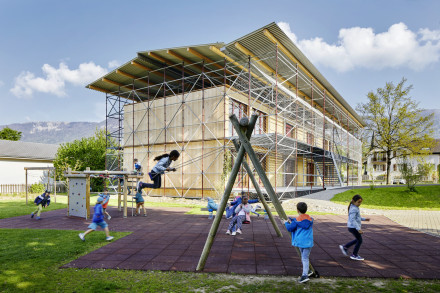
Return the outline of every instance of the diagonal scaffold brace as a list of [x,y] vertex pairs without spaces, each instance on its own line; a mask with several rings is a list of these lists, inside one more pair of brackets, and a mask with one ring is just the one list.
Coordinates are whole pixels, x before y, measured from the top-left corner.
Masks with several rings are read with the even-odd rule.
[[[250,119],[251,120],[243,119],[239,122],[234,114],[229,117],[229,118],[239,137],[240,145],[235,141],[233,141],[238,153],[226,186],[225,191],[209,233],[196,270],[199,271],[203,270],[210,251],[229,197],[234,183],[238,174],[241,163],[244,166],[256,190],[259,197],[265,208],[278,236],[282,238],[282,234],[279,229],[267,204],[256,180],[251,171],[251,170],[244,157],[245,153],[247,153],[269,196],[280,218],[284,220],[288,219],[283,208],[282,207],[268,178],[262,167],[260,162],[249,141],[259,115],[253,114]],[[310,262],[310,268],[313,272],[315,277],[319,277],[319,273],[314,268]],[[297,251],[301,257],[299,249],[297,247]]]

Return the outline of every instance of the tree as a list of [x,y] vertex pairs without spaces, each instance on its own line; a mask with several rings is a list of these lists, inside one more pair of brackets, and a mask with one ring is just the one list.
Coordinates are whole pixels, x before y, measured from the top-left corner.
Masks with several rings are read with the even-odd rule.
[[22,132],[14,130],[8,127],[6,127],[1,130],[0,131],[0,139],[5,140],[19,141],[21,138]]
[[434,164],[425,162],[420,162],[416,166],[406,157],[404,157],[399,160],[400,161],[398,165],[399,167],[399,171],[401,172],[403,179],[405,179],[406,184],[409,191],[414,192],[416,191],[415,185],[419,182],[425,177],[432,172],[434,168]]
[[[69,168],[76,171],[84,171],[88,166],[92,170],[105,170],[106,142],[106,134],[104,130],[96,130],[94,136],[87,138],[83,138],[80,140],[76,140],[72,142],[63,144],[59,147],[54,162],[54,167],[56,168],[57,178],[63,179],[64,172]],[[102,180],[96,180],[99,178],[92,178],[91,183],[97,190],[101,190],[102,184]]]
[[391,82],[387,82],[384,88],[378,88],[376,92],[368,92],[368,102],[359,104],[357,108],[366,123],[365,132],[369,140],[364,144],[370,146],[369,154],[375,151],[380,151],[386,154],[386,159],[387,173],[386,175],[387,185],[390,181],[390,170],[391,160],[395,158],[400,158],[417,154],[428,154],[431,148],[435,146],[435,141],[432,136],[433,132],[433,114],[426,116],[422,115],[417,103],[409,95],[412,85],[405,87],[406,78],[403,78],[396,86]]

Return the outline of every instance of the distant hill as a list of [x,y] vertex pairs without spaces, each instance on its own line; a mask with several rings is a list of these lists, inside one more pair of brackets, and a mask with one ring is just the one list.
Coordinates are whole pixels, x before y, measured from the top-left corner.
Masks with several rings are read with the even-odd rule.
[[[12,129],[22,132],[22,136],[21,141],[29,142],[53,144],[59,144],[69,142],[86,137],[90,137],[94,135],[96,129],[105,129],[106,125],[105,121],[100,122],[39,122],[17,123],[6,125],[0,125],[0,130],[7,126]],[[113,131],[117,129],[117,123],[112,123],[109,127],[109,131]]]
[[[15,130],[23,132],[21,141],[52,144],[59,144],[69,142],[86,137],[94,136],[93,135],[96,129],[105,129],[105,121],[100,122],[39,122],[17,123],[6,125],[0,125],[0,130],[7,126]],[[440,109],[425,109],[422,114],[428,115],[434,112],[434,137],[440,140]],[[113,120],[109,120],[109,131],[114,131],[118,129],[117,121],[112,119]]]
[[427,109],[423,111],[423,114],[428,115],[432,113],[434,113],[434,126],[433,124],[434,132],[434,138],[439,139],[440,139],[440,109]]

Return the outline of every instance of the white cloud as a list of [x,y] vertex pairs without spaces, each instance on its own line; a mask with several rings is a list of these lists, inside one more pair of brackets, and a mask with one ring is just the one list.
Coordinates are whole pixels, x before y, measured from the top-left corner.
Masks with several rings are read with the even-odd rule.
[[360,68],[376,69],[409,67],[414,70],[420,70],[431,64],[439,61],[440,55],[440,31],[432,31],[428,29],[421,29],[417,33],[413,32],[403,23],[392,24],[386,32],[376,34],[372,28],[364,28],[356,27],[340,29],[337,44],[332,44],[326,43],[323,39],[318,37],[310,39],[299,40],[292,32],[288,23],[278,23],[283,30],[305,54],[312,62],[333,68],[338,71],[342,72]]
[[107,73],[107,69],[95,64],[93,62],[83,63],[76,69],[69,69],[67,65],[62,61],[57,69],[48,64],[42,65],[43,77],[36,77],[34,73],[27,71],[22,72],[15,80],[15,86],[9,90],[16,96],[22,98],[31,98],[34,92],[39,92],[51,94],[61,97],[67,95],[65,91],[66,82],[76,86],[83,86],[92,81]]
[[122,64],[117,60],[112,60],[108,62],[108,68],[112,69],[120,66]]

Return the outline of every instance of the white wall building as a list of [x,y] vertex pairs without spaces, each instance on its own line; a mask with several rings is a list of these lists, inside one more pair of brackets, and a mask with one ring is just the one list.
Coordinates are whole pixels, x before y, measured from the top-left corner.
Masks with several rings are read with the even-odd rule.
[[[25,184],[25,167],[53,167],[53,162],[59,146],[52,144],[46,144],[4,140],[0,140],[0,184]],[[28,171],[28,184],[39,183],[43,174],[43,170]]]
[[[386,179],[387,168],[386,163],[386,154],[381,152],[375,152],[370,156],[368,158],[367,162],[366,177],[364,174],[363,180],[374,180],[381,181],[385,181]],[[437,171],[440,163],[440,139],[436,139],[436,146],[430,151],[433,152],[429,155],[420,156],[408,159],[408,160],[413,166],[417,166],[420,162],[429,163],[433,164],[435,168],[434,171]],[[390,183],[392,183],[394,179],[398,179],[402,178],[398,165],[399,163],[397,159],[392,159],[390,167]],[[431,173],[428,177],[423,180],[430,181],[434,180]]]

